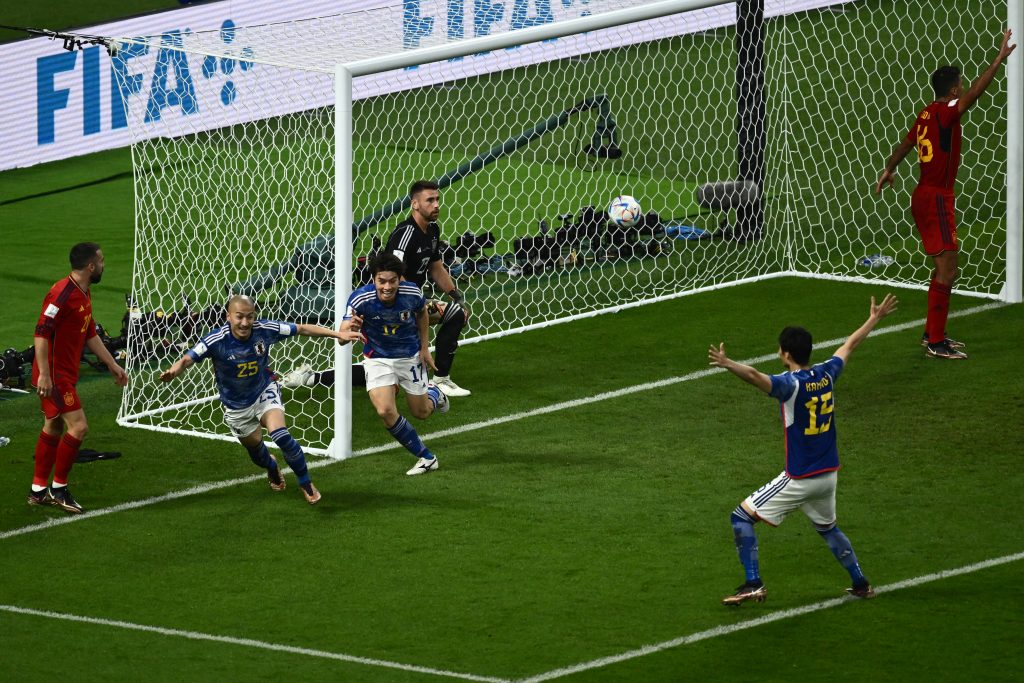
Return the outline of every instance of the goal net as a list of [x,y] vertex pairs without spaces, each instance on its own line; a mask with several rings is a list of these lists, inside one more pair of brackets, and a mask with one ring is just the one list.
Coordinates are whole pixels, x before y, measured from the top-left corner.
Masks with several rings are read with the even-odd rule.
[[[335,326],[340,319],[338,295],[366,281],[365,263],[408,211],[407,188],[417,178],[440,181],[442,256],[473,312],[465,343],[714,288],[786,274],[924,286],[930,275],[907,209],[917,169],[904,163],[894,193],[871,195],[883,163],[930,95],[927,75],[940,63],[959,63],[967,79],[981,72],[994,54],[1006,20],[1006,1],[949,2],[941,13],[931,3],[766,1],[763,15],[738,17],[736,5],[683,0],[651,4],[591,0],[574,18],[558,22],[548,1],[478,3],[456,15],[462,4],[421,0],[281,24],[124,39],[114,65],[132,134],[136,179],[136,251],[128,361],[134,380],[123,396],[121,424],[228,439],[211,371],[202,365],[166,385],[156,375],[220,320],[229,293],[248,293],[258,301],[260,317]],[[958,200],[964,260],[958,292],[998,298],[1007,279],[1007,95],[1002,76],[967,118]],[[327,453],[336,427],[335,395],[328,387],[303,387],[285,395],[290,427],[311,453]],[[275,345],[271,357],[279,373],[304,364],[323,370],[335,364],[334,342],[302,338]],[[608,222],[607,203],[621,193],[637,197],[644,214],[633,227]],[[355,64],[351,103],[336,101],[336,67]],[[351,204],[351,221],[339,221],[339,182]],[[351,111],[351,141],[337,126],[339,108]],[[551,30],[550,38],[518,46],[515,38]],[[352,258],[340,264],[335,257],[350,233]]]

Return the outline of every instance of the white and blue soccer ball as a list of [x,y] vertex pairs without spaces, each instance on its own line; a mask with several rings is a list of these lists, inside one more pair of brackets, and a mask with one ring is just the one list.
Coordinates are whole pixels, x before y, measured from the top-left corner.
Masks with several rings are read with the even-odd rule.
[[642,217],[642,210],[638,202],[634,197],[627,195],[619,195],[612,200],[608,208],[608,216],[610,220],[618,226],[626,228],[634,226]]

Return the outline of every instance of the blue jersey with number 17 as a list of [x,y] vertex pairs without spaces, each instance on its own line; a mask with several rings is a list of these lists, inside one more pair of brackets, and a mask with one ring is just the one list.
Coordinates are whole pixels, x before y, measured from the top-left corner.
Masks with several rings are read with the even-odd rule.
[[420,351],[419,331],[416,322],[416,314],[425,307],[425,299],[418,285],[407,281],[400,281],[395,301],[389,306],[378,298],[373,282],[354,290],[349,298],[344,320],[350,320],[354,312],[363,318],[362,331],[364,343],[363,353],[366,358],[411,358]]
[[786,441],[786,472],[791,478],[800,479],[836,470],[840,468],[836,438],[836,427],[834,423],[834,383],[843,370],[843,361],[834,355],[829,360],[806,369],[771,376],[771,396],[780,401]]

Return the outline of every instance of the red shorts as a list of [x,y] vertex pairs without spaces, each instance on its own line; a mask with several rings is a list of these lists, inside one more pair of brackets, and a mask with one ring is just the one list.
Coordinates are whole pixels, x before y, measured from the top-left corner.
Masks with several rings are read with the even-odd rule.
[[953,193],[947,190],[919,185],[912,195],[911,210],[918,231],[922,240],[924,250],[927,255],[934,256],[946,251],[958,251],[957,229]]
[[47,419],[56,419],[60,414],[73,412],[82,408],[78,394],[74,385],[66,384],[56,384],[51,395],[44,397],[40,397],[41,408]]

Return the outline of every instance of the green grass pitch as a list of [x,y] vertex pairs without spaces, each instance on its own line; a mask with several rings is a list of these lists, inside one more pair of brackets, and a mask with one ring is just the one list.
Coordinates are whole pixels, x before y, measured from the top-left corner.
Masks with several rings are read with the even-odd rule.
[[[732,506],[782,468],[782,443],[775,403],[732,377],[720,374],[441,438],[429,434],[704,369],[706,344],[723,340],[738,359],[769,353],[781,324],[803,322],[822,340],[840,337],[862,321],[873,286],[779,280],[710,293],[464,348],[459,378],[476,393],[419,428],[443,463],[436,475],[407,479],[408,456],[395,449],[314,470],[325,500],[309,509],[294,487],[274,495],[262,480],[3,539],[1,604],[254,640],[500,678],[524,677],[836,597],[849,580],[799,513],[777,530],[759,529],[763,571],[771,592],[766,604],[727,611],[717,600],[741,580],[727,520]],[[839,494],[840,519],[873,582],[883,585],[1021,552],[1021,536],[1005,506],[1015,489],[1023,414],[1019,374],[1011,372],[1024,319],[1016,305],[955,319],[950,329],[972,341],[969,363],[940,363],[923,358],[915,328],[870,339],[855,355],[838,388],[837,417],[843,465]],[[814,680],[840,671],[847,676],[964,680],[981,670],[989,680],[1012,680],[1021,600],[1007,589],[1020,569],[1015,563],[903,590],[579,674],[577,680],[679,680],[699,671],[701,680],[733,680],[747,670],[735,653],[756,651],[758,668],[770,680]],[[151,679],[261,678],[271,672],[362,680],[426,680],[424,676],[371,666],[0,612],[6,652],[0,671],[9,678],[57,655],[87,680],[122,679],[142,665]],[[117,428],[111,423],[119,392],[103,377],[82,382],[83,396],[93,425],[88,444],[125,453],[121,460],[76,465],[71,485],[91,510],[254,473],[240,446]],[[13,439],[0,460],[0,533],[62,516],[23,504],[39,420],[34,398],[0,404],[4,432]],[[364,399],[356,397],[356,449],[389,443]],[[924,307],[924,295],[902,291],[903,305],[887,326],[914,319]],[[802,642],[826,643],[829,658],[795,659],[786,649]]]

